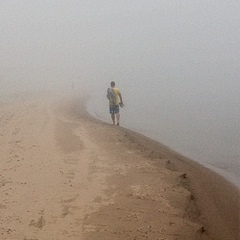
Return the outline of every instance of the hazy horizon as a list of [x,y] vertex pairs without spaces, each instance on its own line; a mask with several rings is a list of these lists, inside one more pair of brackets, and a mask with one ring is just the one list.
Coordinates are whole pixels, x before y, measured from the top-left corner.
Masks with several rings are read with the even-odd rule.
[[168,87],[169,82],[174,81],[169,86],[176,85],[176,89],[185,91],[191,88],[212,88],[216,85],[216,91],[228,91],[228,84],[221,86],[219,77],[228,79],[230,91],[234,86],[239,87],[239,50],[240,5],[239,1],[203,1],[199,2],[185,1],[178,2],[160,1],[98,1],[15,1],[1,1],[0,5],[1,21],[0,25],[1,33],[1,83],[5,87],[11,87],[29,84],[32,88],[45,87],[65,86],[72,81],[78,84],[101,85],[99,81],[105,83],[115,79],[131,86],[138,83],[144,86],[159,79],[161,89]]

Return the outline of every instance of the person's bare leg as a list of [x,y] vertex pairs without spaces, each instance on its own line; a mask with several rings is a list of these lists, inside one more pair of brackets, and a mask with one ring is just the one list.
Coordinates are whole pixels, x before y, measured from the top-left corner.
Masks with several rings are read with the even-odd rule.
[[119,125],[120,118],[120,114],[118,112],[116,115],[117,121],[117,125]]
[[115,124],[115,114],[111,114],[111,116],[114,126]]

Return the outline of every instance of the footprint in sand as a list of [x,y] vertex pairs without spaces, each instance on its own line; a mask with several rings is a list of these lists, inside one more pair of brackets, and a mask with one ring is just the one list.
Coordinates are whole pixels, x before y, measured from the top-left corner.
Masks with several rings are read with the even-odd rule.
[[37,228],[41,229],[46,225],[46,221],[45,220],[42,215],[37,221],[33,220],[31,220],[29,226],[33,226]]

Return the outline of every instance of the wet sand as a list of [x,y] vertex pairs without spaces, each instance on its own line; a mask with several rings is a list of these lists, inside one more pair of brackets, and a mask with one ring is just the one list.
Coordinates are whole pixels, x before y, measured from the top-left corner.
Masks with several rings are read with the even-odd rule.
[[164,146],[138,133],[97,120],[88,115],[85,110],[85,100],[69,98],[59,99],[45,97],[31,98],[9,104],[0,104],[0,148],[1,152],[0,171],[0,239],[34,240],[38,239],[55,240],[79,240],[150,239],[187,240],[202,239],[231,240],[240,239],[239,234],[240,225],[239,212],[239,190],[220,176]]

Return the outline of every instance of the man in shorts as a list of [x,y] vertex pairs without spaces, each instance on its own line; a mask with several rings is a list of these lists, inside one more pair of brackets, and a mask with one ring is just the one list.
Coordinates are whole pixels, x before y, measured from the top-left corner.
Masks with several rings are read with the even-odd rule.
[[111,88],[108,88],[107,93],[107,97],[109,101],[109,109],[114,126],[115,124],[115,117],[116,115],[117,125],[119,125],[120,117],[119,109],[119,105],[122,106],[123,106],[122,96],[119,89],[115,87],[115,83],[113,80],[110,85],[111,85]]

